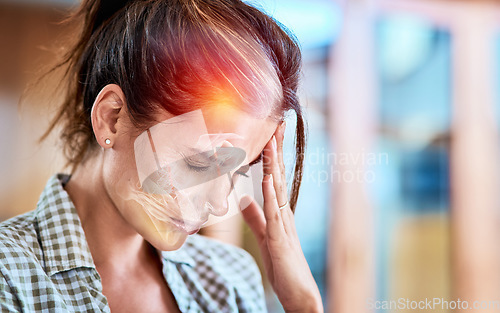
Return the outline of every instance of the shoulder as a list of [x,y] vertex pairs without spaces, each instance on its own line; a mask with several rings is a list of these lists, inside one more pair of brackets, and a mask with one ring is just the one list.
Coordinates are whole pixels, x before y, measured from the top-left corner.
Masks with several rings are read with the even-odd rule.
[[7,267],[9,263],[21,261],[19,259],[31,258],[37,258],[40,250],[35,220],[35,211],[31,211],[12,218],[0,223],[0,263]]
[[42,253],[38,242],[34,214],[33,210],[0,223],[0,299],[2,304],[1,309],[9,312],[16,311],[19,299],[18,297],[22,294],[23,290],[30,290],[30,284],[35,276],[34,273],[42,272]]
[[34,211],[26,213],[0,223],[0,271],[4,279],[13,283],[17,282],[21,284],[26,282],[35,272],[43,271],[43,254],[39,243]]

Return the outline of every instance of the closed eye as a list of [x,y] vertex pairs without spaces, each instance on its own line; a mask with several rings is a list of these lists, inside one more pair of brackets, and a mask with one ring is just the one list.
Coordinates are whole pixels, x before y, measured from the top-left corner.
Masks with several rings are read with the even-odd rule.
[[239,170],[234,173],[248,178],[249,176],[250,175],[246,174],[252,166],[262,162],[263,158],[263,151],[262,151],[257,158],[248,164],[241,167],[240,168]]
[[263,152],[264,154],[263,150],[256,159],[249,163],[249,166],[251,166],[255,165],[259,163],[263,160]]
[[207,164],[196,159],[197,158],[183,156],[183,159],[185,163],[189,169],[197,172],[201,172],[206,171],[210,169],[210,165],[207,165]]
[[186,163],[189,169],[194,171],[197,172],[201,172],[208,171],[210,168],[210,166],[196,166],[192,165],[187,162]]

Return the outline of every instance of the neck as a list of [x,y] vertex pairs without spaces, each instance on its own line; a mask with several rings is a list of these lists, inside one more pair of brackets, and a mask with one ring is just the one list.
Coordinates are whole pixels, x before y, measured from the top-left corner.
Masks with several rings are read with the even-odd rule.
[[150,260],[154,250],[125,220],[111,200],[104,185],[102,175],[102,161],[99,157],[88,161],[84,164],[79,166],[67,184],[65,188],[73,202],[81,221],[92,257],[97,268],[111,269],[125,271],[135,268],[140,264],[146,264],[145,260]]

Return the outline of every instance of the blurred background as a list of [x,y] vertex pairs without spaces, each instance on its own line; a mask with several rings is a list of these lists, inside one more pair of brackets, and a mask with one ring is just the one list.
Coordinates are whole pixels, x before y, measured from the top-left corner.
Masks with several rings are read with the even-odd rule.
[[[303,185],[296,213],[296,222],[302,247],[321,292],[327,312],[343,313],[378,312],[457,312],[461,311],[500,312],[499,193],[498,134],[500,98],[498,94],[500,71],[500,2],[479,0],[251,0],[254,4],[276,18],[296,35],[303,49],[304,64],[301,97],[306,110],[309,134]],[[75,31],[57,24],[78,4],[78,0],[0,0],[0,134],[0,221],[33,209],[47,179],[64,167],[56,135],[40,145],[37,141],[56,109],[50,102],[32,100],[20,107],[18,102],[23,89],[42,64],[53,61],[59,39],[73,36]],[[251,234],[237,215],[221,224],[204,229],[203,233],[245,248],[259,260],[259,255]],[[285,160],[290,170],[293,159],[293,116],[287,122]],[[269,312],[282,312],[282,308],[267,284]],[[440,299],[441,305],[414,308],[412,302]],[[407,305],[388,307],[383,303],[401,300]]]

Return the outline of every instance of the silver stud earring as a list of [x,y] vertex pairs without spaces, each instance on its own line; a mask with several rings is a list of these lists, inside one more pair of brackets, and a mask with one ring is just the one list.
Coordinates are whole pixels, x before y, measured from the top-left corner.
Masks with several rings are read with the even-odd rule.
[[108,137],[106,140],[105,138],[105,142],[108,146],[111,142],[111,141]]

